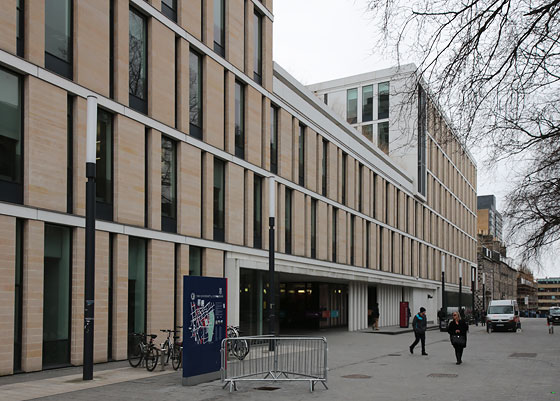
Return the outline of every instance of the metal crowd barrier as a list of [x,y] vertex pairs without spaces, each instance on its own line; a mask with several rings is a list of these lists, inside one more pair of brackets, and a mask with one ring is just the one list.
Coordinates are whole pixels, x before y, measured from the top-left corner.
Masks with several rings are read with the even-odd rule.
[[[289,381],[308,381],[312,393],[317,382],[322,383],[327,390],[327,340],[323,337],[289,337],[253,336],[247,337],[226,338],[221,343],[221,375],[224,388],[229,385],[230,392],[237,389],[237,382],[246,381],[270,381],[274,382]],[[235,341],[247,341],[241,347]],[[244,350],[240,354],[239,350]]]

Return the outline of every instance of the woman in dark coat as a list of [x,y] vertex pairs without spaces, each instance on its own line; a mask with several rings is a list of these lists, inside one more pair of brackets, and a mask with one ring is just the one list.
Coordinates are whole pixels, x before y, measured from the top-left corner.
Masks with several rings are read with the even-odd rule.
[[456,358],[457,360],[456,364],[458,365],[462,363],[462,357],[463,351],[466,346],[467,335],[468,327],[464,320],[461,319],[458,312],[452,312],[453,319],[448,326],[448,332],[451,336],[458,335],[464,338],[464,345],[452,344],[455,349]]

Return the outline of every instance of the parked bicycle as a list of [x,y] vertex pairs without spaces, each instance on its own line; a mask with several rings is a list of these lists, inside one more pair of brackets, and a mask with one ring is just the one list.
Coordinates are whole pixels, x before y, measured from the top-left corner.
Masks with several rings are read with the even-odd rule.
[[242,360],[246,357],[249,352],[249,343],[244,339],[234,339],[240,336],[240,331],[238,326],[228,326],[226,334],[228,339],[231,338],[234,340],[228,341],[229,348],[228,353],[230,353],[238,359]]
[[[178,330],[159,330],[162,332],[167,333],[167,337],[165,341],[161,345],[160,351],[162,355],[161,362],[164,366],[169,364],[169,360],[171,359],[172,366],[174,370],[177,370],[180,366],[182,362],[182,342],[177,341],[180,337],[174,334],[181,332]],[[182,326],[177,326],[180,328]]]
[[[129,346],[128,361],[131,367],[138,367],[144,362],[145,366],[148,371],[153,371],[157,363],[157,359],[159,356],[154,341],[154,339],[158,336],[154,334],[136,333],[130,333],[130,341],[133,343]],[[149,341],[147,340],[149,336]]]

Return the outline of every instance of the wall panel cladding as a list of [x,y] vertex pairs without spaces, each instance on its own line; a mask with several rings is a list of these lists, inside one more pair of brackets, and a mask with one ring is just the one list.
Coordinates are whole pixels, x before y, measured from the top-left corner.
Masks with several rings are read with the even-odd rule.
[[110,235],[106,232],[96,231],[95,258],[95,300],[94,317],[95,321],[94,330],[94,363],[103,362],[107,360],[108,315],[108,311],[109,269],[109,245]]
[[143,125],[122,115],[116,115],[113,120],[114,130],[114,211],[115,220],[120,223],[129,224],[140,226],[144,226],[144,194],[145,188],[144,173],[144,153],[145,131]]
[[73,230],[72,239],[72,245],[73,249],[72,256],[72,307],[71,340],[71,363],[74,365],[79,365],[83,363],[83,343],[84,321],[84,302],[85,294],[84,290],[85,272],[85,228],[77,228]]
[[[233,163],[227,163],[226,169],[225,208],[225,218],[226,242],[241,245],[243,245],[244,239],[244,169]],[[247,217],[252,218],[252,215]]]
[[159,331],[161,329],[171,329],[174,321],[174,290],[175,286],[174,279],[175,260],[174,243],[155,240],[150,240],[148,244],[147,285],[147,329],[149,333],[158,334],[158,342],[164,342],[164,334]]
[[148,87],[148,100],[149,104],[148,109],[150,116],[170,126],[174,126],[175,120],[175,37],[174,32],[152,17],[149,21],[148,34],[148,67]]
[[305,256],[305,200],[304,194],[298,191],[294,190],[292,200],[292,212],[293,214],[292,231],[293,244],[292,248],[294,255]]
[[0,259],[0,321],[2,321],[2,325],[0,325],[0,335],[3,340],[0,344],[0,375],[4,375],[13,373],[14,327],[14,301],[15,281],[16,277],[15,273],[16,257],[16,218],[13,217],[0,215],[0,255],[3,255]]
[[223,251],[207,248],[204,250],[203,265],[203,276],[212,277],[217,277],[219,278],[224,277],[224,253]]
[[0,49],[8,52],[12,54],[16,54],[16,32],[17,10],[16,8],[17,4],[17,0],[2,0],[2,13],[0,13]]
[[244,57],[245,51],[244,47],[245,29],[244,18],[245,20],[244,0],[228,0],[226,3],[226,59],[241,71],[244,71]]
[[305,184],[306,188],[312,191],[317,191],[317,135],[312,129],[306,129],[305,144]]
[[180,142],[178,148],[178,213],[178,234],[200,237],[201,233],[202,195],[202,152],[197,148],[184,142]]
[[292,180],[292,159],[294,156],[292,153],[292,116],[286,111],[280,108],[278,115],[279,115],[278,142],[278,172],[280,176],[288,180]]
[[209,57],[204,57],[203,62],[203,75],[204,79],[203,90],[203,137],[204,141],[220,149],[224,149],[224,70],[222,66]]
[[66,197],[67,187],[66,183],[67,139],[67,97],[66,92],[54,86],[36,78],[30,76],[25,80],[24,107],[24,150],[25,154],[24,161],[24,203],[28,205],[62,212],[66,212]]
[[77,83],[105,96],[109,97],[109,72],[110,34],[109,5],[109,1],[76,1],[74,4],[74,29],[75,35],[74,58],[75,62],[74,69],[74,79]]
[[195,37],[199,40],[202,40],[202,23],[201,19],[202,11],[202,0],[184,0],[179,2],[178,23],[183,28],[189,33]]
[[262,126],[261,121],[262,95],[257,90],[250,86],[247,86],[246,94],[247,92],[246,125],[245,140],[246,160],[255,165],[260,166],[262,162]]

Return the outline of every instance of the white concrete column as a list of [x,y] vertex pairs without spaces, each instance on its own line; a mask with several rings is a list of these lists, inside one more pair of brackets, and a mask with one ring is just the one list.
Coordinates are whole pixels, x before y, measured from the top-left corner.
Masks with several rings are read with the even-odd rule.
[[225,278],[227,278],[227,324],[238,326],[240,321],[239,316],[240,294],[239,290],[240,286],[240,273],[239,262],[236,258],[225,257]]
[[354,331],[361,330],[367,328],[367,283],[353,282],[348,285],[349,292],[348,295],[348,331]]

